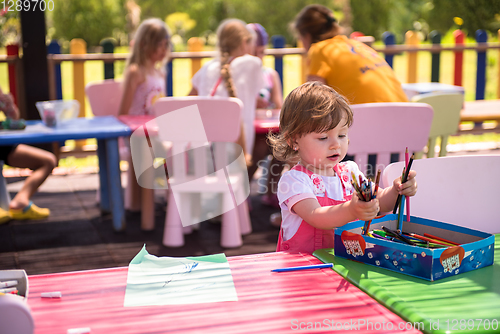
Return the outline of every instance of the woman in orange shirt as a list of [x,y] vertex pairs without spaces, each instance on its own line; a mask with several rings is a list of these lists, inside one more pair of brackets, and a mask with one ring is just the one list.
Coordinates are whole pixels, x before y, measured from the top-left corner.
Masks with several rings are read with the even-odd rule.
[[294,28],[308,53],[308,62],[309,68],[308,81],[319,81],[328,85],[346,98],[350,104],[381,102],[407,102],[408,100],[401,86],[392,69],[382,57],[374,50],[365,44],[341,35],[341,28],[330,9],[320,5],[308,5],[300,12],[293,23]]

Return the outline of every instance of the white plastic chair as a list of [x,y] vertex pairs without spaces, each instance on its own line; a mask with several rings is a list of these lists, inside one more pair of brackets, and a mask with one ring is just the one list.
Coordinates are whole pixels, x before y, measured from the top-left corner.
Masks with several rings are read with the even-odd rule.
[[[103,116],[110,115],[118,117],[120,104],[123,92],[122,87],[122,82],[111,79],[98,82],[89,83],[86,87],[86,92],[92,111],[95,116]],[[136,176],[133,172],[133,168],[129,168],[127,177],[128,181],[124,196],[125,208],[130,209],[141,207],[141,228],[144,230],[150,230],[154,229],[154,192],[150,189],[139,189],[134,181]],[[119,138],[120,159],[131,162],[130,148],[125,143],[123,138]],[[138,199],[133,193],[140,193],[141,203],[137,203]]]
[[[412,98],[412,102],[427,103],[433,108],[434,112],[433,120],[429,135],[427,158],[431,158],[435,156],[435,150],[436,140],[439,136],[441,139],[439,157],[447,156],[447,148],[446,148],[449,136],[454,134],[458,131],[460,122],[460,115],[464,102],[464,94],[460,93],[440,93],[432,93],[416,95]],[[422,151],[417,155],[418,159],[422,157]]]
[[356,104],[351,106],[354,117],[353,124],[349,131],[349,142],[348,155],[354,155],[354,159],[362,172],[366,173],[368,168],[368,154],[377,154],[376,169],[383,169],[390,164],[391,153],[399,153],[401,161],[404,156],[405,149],[407,146],[410,152],[419,152],[426,146],[433,116],[433,110],[429,105],[422,103],[394,102],[376,103]]
[[[221,238],[220,245],[226,248],[238,247],[242,245],[242,235],[251,233],[251,224],[246,200],[249,194],[249,184],[244,155],[229,149],[226,143],[235,143],[239,135],[243,103],[238,98],[187,96],[189,97],[169,97],[158,99],[153,108],[158,128],[158,136],[162,141],[171,142],[171,149],[172,163],[167,165],[169,176],[168,202],[163,241],[164,246],[177,247],[184,245],[183,232],[188,232],[191,224],[222,214]],[[200,217],[200,198],[208,193],[222,194],[222,206],[210,207],[212,212]],[[193,152],[192,176],[186,165],[186,150]],[[208,154],[207,146],[213,143],[213,154]],[[236,152],[235,158],[230,158]]]
[[[417,172],[416,178],[418,187],[417,194],[410,199],[410,215],[448,223],[489,233],[500,233],[500,222],[498,215],[500,180],[498,173],[500,169],[500,155],[478,155],[476,156],[456,156],[414,160],[411,169]],[[398,162],[389,165],[383,172],[380,186],[385,187],[392,185],[394,179],[400,176],[405,162]]]

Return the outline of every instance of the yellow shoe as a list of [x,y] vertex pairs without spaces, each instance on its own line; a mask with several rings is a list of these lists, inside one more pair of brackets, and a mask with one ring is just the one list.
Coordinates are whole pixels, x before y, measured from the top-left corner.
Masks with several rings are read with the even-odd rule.
[[21,220],[31,220],[42,219],[47,218],[50,214],[50,210],[46,208],[41,208],[37,206],[30,201],[30,203],[23,209],[16,210],[10,209],[10,213],[12,217],[12,219]]
[[3,210],[5,209],[0,208],[0,224],[6,223],[10,221],[12,218],[12,217],[9,211]]

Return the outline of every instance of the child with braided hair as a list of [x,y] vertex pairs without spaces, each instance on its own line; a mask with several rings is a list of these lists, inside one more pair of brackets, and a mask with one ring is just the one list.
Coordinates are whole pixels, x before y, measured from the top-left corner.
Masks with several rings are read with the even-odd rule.
[[[239,143],[243,149],[247,158],[247,164],[251,161],[250,155],[253,149],[255,138],[254,124],[256,104],[256,97],[259,91],[264,85],[261,70],[262,64],[260,58],[249,55],[252,48],[252,34],[247,28],[245,22],[237,19],[227,19],[220,24],[217,30],[219,56],[205,64],[192,78],[192,90],[189,95],[238,97],[243,103],[242,128]],[[220,85],[222,80],[224,84]]]

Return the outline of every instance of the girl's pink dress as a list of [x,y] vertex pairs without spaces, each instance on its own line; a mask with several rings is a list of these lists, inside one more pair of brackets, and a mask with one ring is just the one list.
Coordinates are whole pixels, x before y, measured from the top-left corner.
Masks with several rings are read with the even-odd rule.
[[[315,228],[302,219],[300,227],[290,240],[283,241],[283,230],[281,229],[278,239],[277,250],[275,251],[300,252],[308,253],[312,254],[315,250],[325,248],[333,248],[334,242],[334,234],[332,229],[328,230],[324,230]],[[343,200],[340,201],[329,198],[325,188],[324,196],[318,196],[316,197],[319,203],[322,207],[325,206],[337,205],[351,200],[353,194],[347,195],[344,183],[342,181],[343,195]],[[313,173],[301,165],[295,165],[292,169],[306,173],[310,177]],[[341,177],[338,168],[338,164],[334,168],[335,173]]]

